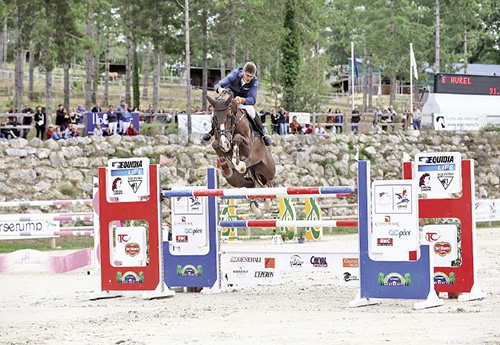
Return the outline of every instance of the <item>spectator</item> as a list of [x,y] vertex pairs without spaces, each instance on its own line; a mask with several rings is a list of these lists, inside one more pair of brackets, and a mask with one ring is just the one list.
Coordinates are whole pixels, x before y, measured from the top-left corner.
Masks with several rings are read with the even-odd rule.
[[120,128],[122,135],[126,135],[126,133],[131,123],[132,117],[132,116],[128,109],[128,104],[124,103],[122,107],[121,118],[122,121],[121,122]]
[[271,116],[271,123],[272,133],[279,134],[279,114],[277,114],[276,109],[272,109]]
[[99,103],[96,103],[94,107],[91,110],[92,113],[101,113],[102,111],[102,110]]
[[290,128],[291,134],[303,134],[303,126],[298,122],[297,117],[298,116],[293,116],[292,123],[290,124]]
[[51,139],[56,140],[56,141],[62,139],[67,139],[67,137],[65,133],[63,132],[59,126],[56,126],[56,128],[51,137]]
[[[55,125],[57,126],[61,126],[64,122],[64,113],[63,111],[64,109],[62,104],[60,104],[59,103],[58,108],[56,111],[56,116]],[[49,137],[46,138],[49,139]]]
[[161,107],[158,111],[158,113],[156,115],[156,121],[162,123],[167,123],[167,116],[164,109],[162,108]]
[[111,132],[109,127],[108,127],[104,129],[102,133],[102,136],[105,137],[111,136]]
[[71,123],[70,123],[64,133],[65,137],[68,138],[73,138],[79,136],[77,126]]
[[413,121],[413,128],[420,131],[421,129],[421,125],[422,115],[416,104],[414,104],[412,113],[411,113]]
[[[18,120],[17,122],[17,117],[13,117],[11,121],[8,122],[8,125],[13,126],[15,127],[19,125]],[[20,136],[20,130],[14,128],[12,129],[11,130],[14,137],[15,138],[19,138]]]
[[103,136],[103,131],[101,125],[101,124],[97,123],[93,131],[93,135],[96,136]]
[[412,115],[410,110],[409,109],[405,109],[405,112],[401,115],[403,125],[403,129],[405,132],[408,128],[408,126],[411,122]]
[[[263,108],[259,113],[261,121],[261,122],[263,125],[263,130],[267,135],[268,133],[267,126],[266,122],[267,116],[271,116],[271,113],[265,108]],[[210,112],[211,114],[211,111]]]
[[142,106],[140,104],[139,106],[135,112],[139,113],[139,119],[140,123],[144,123],[146,120],[145,112]]
[[114,111],[114,107],[111,105],[109,105],[109,109],[107,113],[104,116],[104,123],[107,123],[111,134],[114,135],[118,134],[118,120],[116,112]]
[[381,120],[382,113],[383,114],[380,108],[380,106],[376,106],[376,108],[374,112],[373,121],[377,121],[375,122],[379,123],[377,122]]
[[152,104],[150,104],[147,111],[145,112],[149,115],[148,116],[146,119],[148,123],[152,123],[154,119],[154,116],[155,112]]
[[39,136],[40,140],[44,140],[44,136],[46,128],[46,114],[42,111],[42,107],[39,105],[35,114],[34,117],[36,132],[36,137],[38,138]]
[[52,135],[54,132],[54,128],[52,124],[51,123],[48,127],[48,129],[46,133],[46,137],[47,139],[51,139]]
[[382,123],[381,127],[383,131],[387,131],[387,125],[388,119],[390,115],[389,116],[388,109],[386,108],[384,108],[379,120],[381,124]]
[[378,124],[377,120],[373,120],[372,126],[371,128],[371,132],[374,133],[378,133],[382,132],[382,129]]
[[137,136],[138,134],[138,133],[133,124],[134,123],[129,123],[129,127],[127,129],[125,134],[127,135],[125,136]]
[[[17,112],[17,110],[16,110],[14,105],[11,105],[9,110],[8,113],[11,114],[16,114]],[[10,116],[9,115],[8,120],[11,121],[13,117],[16,117],[14,116]]]
[[316,128],[315,130],[315,134],[320,135],[325,135],[326,133],[325,129],[321,126],[321,123],[318,123]]
[[125,133],[126,129],[126,128],[123,127],[123,123],[122,114],[124,110],[125,104],[126,106],[125,100],[121,100],[120,103],[120,105],[116,108],[115,112],[117,116],[118,125],[119,129],[118,128],[118,133]]
[[335,125],[337,134],[338,133],[342,133],[343,131],[343,115],[340,110],[339,108],[336,108],[334,112],[334,119],[336,126]]
[[[397,113],[393,108],[393,105],[390,105],[388,109],[388,115],[389,113],[388,121],[386,122],[390,123],[394,123],[395,119],[396,119],[398,114]],[[392,125],[392,131],[396,130],[395,129],[395,125]]]
[[87,113],[87,110],[82,106],[84,105],[79,104],[77,107],[76,111],[77,113],[82,115],[83,117],[83,114]]
[[311,134],[313,133],[313,129],[311,125],[309,124],[305,124],[305,134]]
[[63,114],[63,120],[60,126],[59,126],[61,130],[62,131],[64,132],[67,128],[69,124],[70,122],[71,124],[71,117],[66,108],[63,108],[62,112]]
[[[333,110],[330,108],[327,113],[326,119],[326,123],[334,123],[334,121]],[[334,127],[330,125],[326,125],[328,126],[325,126],[326,131],[331,132],[333,132]]]
[[84,115],[80,115],[80,113],[78,113],[77,108],[73,108],[73,110],[70,114],[70,123],[76,124],[80,122],[80,117]]
[[[14,139],[18,137],[11,128],[2,128],[0,132],[1,134],[1,138],[10,139]],[[5,118],[3,121],[2,126],[10,125],[10,123],[13,122],[8,119],[10,118]],[[17,118],[15,118],[16,120],[17,122]]]
[[279,117],[279,127],[280,135],[286,135],[287,133],[287,124],[288,112],[283,108],[285,107],[281,106],[279,112],[278,111]]
[[[31,126],[31,125],[33,121],[33,116],[34,112],[32,108],[30,108],[28,104],[25,104],[24,108],[22,111],[23,114],[26,114],[26,116],[23,116],[23,120],[22,125],[25,126]],[[30,128],[24,128],[23,131],[23,138],[27,139],[27,137],[30,131]]]
[[359,123],[361,119],[360,112],[358,108],[358,106],[355,106],[352,112],[351,119],[351,131],[354,132],[359,132]]

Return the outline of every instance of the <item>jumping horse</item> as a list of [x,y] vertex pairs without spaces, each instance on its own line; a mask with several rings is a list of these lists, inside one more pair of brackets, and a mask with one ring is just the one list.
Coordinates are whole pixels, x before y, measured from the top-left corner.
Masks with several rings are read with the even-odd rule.
[[246,111],[239,108],[230,90],[225,90],[222,94],[215,99],[207,95],[207,99],[213,108],[213,120],[215,141],[214,139],[212,146],[219,158],[222,175],[231,186],[252,188],[265,186],[270,187],[273,185],[273,180],[276,170],[274,161],[271,154],[268,149],[264,144],[260,136],[254,132],[247,117]]

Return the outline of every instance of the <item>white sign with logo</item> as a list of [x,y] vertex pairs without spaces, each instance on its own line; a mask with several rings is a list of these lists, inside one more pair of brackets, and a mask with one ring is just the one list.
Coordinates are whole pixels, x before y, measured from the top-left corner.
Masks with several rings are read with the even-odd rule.
[[60,231],[60,221],[2,221],[0,224],[0,236],[46,236],[53,235],[54,232]]
[[456,225],[450,224],[435,224],[433,225],[425,225],[423,228],[423,234],[422,243],[426,243],[430,245],[430,249],[434,256],[434,265],[440,267],[452,267],[452,261],[456,261],[458,256],[457,233],[457,229]]
[[115,266],[146,266],[147,262],[147,251],[146,228],[141,226],[135,227],[117,227],[115,231],[115,255],[114,260],[111,264]]
[[310,113],[296,112],[290,112],[289,115],[289,123],[292,123],[293,121],[293,117],[296,116],[297,116],[297,120],[300,124],[304,125],[305,124],[309,124],[311,123],[310,118],[311,118]]
[[[171,254],[176,255],[205,255],[209,252],[208,215],[208,197],[171,197],[172,219],[172,239],[170,249]],[[178,187],[172,189],[178,189],[182,188],[183,190],[190,189],[189,187]],[[200,189],[200,187],[195,187],[193,188]]]
[[372,223],[371,249],[370,253],[382,254],[382,256],[373,257],[373,259],[378,259],[394,261],[406,261],[414,258],[416,251],[419,246],[418,203],[418,197],[417,184],[415,180],[393,180],[389,181],[373,181],[372,186]]
[[[191,114],[191,127],[192,133],[206,133],[210,131],[212,126],[212,114]],[[185,134],[189,133],[188,132],[188,119],[187,114],[177,114],[178,127],[179,131]]]
[[416,172],[416,176],[413,177],[418,181],[419,193],[426,194],[428,198],[441,198],[445,194],[460,193],[462,184],[461,179],[462,174],[461,169],[461,154],[458,152],[443,152],[439,153],[420,153],[415,156]]
[[437,131],[478,131],[487,125],[487,114],[433,114],[433,119],[434,129]]
[[132,201],[138,201],[145,197],[149,197],[149,158],[126,158],[122,159],[111,159],[108,161],[107,176],[107,201],[113,201],[123,202]]

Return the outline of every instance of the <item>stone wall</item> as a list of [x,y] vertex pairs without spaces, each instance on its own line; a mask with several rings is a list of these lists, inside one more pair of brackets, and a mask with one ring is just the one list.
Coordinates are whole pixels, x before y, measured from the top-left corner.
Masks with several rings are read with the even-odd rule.
[[[211,145],[201,142],[198,135],[193,135],[193,143],[188,144],[187,138],[174,134],[166,136],[146,137],[82,137],[59,141],[31,139],[0,140],[0,201],[71,199],[92,198],[93,177],[97,177],[97,169],[106,165],[109,158],[149,157],[152,163],[158,163],[160,155],[170,157],[172,162],[161,166],[162,189],[168,189],[175,185],[203,185],[207,167],[215,165],[216,157]],[[322,136],[308,135],[274,136],[274,143],[270,148],[277,165],[275,184],[281,186],[354,185],[356,174],[356,154],[361,159],[370,159],[372,175],[375,179],[398,179],[402,177],[401,166],[404,152],[413,157],[417,152],[456,151],[462,153],[462,159],[475,159],[476,198],[500,198],[500,155],[499,134],[494,132],[452,133],[429,131],[418,135],[399,132],[376,134],[339,134]],[[224,180],[221,187],[228,187]]]

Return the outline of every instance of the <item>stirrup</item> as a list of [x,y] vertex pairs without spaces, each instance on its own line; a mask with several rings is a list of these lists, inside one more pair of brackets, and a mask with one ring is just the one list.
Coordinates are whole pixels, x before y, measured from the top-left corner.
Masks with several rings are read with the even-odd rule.
[[202,135],[202,140],[208,142],[212,137],[213,136],[209,133],[206,133]]

